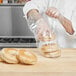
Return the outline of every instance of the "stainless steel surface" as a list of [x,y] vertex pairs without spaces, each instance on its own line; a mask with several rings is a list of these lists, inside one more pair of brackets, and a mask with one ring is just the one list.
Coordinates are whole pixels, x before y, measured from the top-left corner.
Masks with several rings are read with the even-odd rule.
[[6,4],[0,4],[0,6],[19,6],[17,7],[21,6],[24,6],[26,4],[22,3],[8,3]]
[[[23,6],[16,6],[12,5],[14,6],[0,6],[0,18],[1,16],[0,21],[0,38],[34,38],[34,35],[33,34],[29,29],[27,25],[27,23],[25,19],[22,17],[24,16],[23,11]],[[0,43],[0,47],[36,47],[36,44],[32,42],[33,43]]]
[[37,47],[35,43],[7,43],[3,44],[5,43],[0,43],[0,47],[3,48],[7,48],[5,47],[9,48],[13,47],[14,48],[22,48],[26,47],[27,48],[32,48],[30,47],[35,48]]
[[11,7],[12,19],[12,31],[13,29],[12,34],[14,36],[33,36],[32,32],[30,31],[27,25],[27,23],[25,19],[22,17],[24,16],[23,11],[23,7],[19,6],[20,7]]
[[9,7],[0,7],[0,36],[6,36],[4,35],[11,36],[12,34],[12,18],[11,11],[11,7],[7,8]]

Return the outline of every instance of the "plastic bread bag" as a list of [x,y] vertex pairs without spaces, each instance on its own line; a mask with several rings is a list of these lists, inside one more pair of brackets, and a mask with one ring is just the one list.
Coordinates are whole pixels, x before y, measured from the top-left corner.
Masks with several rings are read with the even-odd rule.
[[[49,27],[47,26],[48,25],[46,21],[44,21],[42,18],[37,21],[35,21],[34,19],[31,19],[31,20],[30,19],[28,20],[29,22],[28,23],[29,23],[29,27],[31,31],[32,31],[35,37],[37,46],[40,49],[40,51],[43,55],[47,57],[57,57],[60,56],[60,49],[57,43],[57,39],[56,39],[56,36],[53,28],[50,28],[50,30],[52,29],[53,31],[50,31],[50,32],[46,31],[47,28]],[[38,38],[39,37],[38,34],[41,30],[45,30],[42,33],[40,39]],[[43,27],[46,27],[46,28],[43,28]],[[43,28],[43,29],[42,28]]]
[[[54,33],[50,34],[53,36],[48,36],[46,35],[48,34],[44,35],[43,39],[44,37],[44,41],[40,41],[39,45],[40,51],[45,57],[49,57],[54,58],[59,57],[61,55],[61,51],[59,45],[58,47],[58,43],[56,37]],[[45,33],[44,32],[44,34],[45,34]]]

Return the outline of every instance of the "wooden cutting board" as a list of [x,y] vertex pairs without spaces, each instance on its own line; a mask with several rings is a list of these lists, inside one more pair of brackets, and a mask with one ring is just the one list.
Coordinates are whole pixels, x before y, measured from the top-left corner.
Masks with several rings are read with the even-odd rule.
[[8,64],[0,62],[0,76],[76,76],[76,49],[64,49],[60,50],[62,51],[61,57],[57,58],[47,58],[43,57],[39,51],[39,49],[35,48],[29,48],[31,49],[27,48],[25,49],[32,51],[36,54],[38,58],[38,62],[34,65],[28,65],[14,64]]

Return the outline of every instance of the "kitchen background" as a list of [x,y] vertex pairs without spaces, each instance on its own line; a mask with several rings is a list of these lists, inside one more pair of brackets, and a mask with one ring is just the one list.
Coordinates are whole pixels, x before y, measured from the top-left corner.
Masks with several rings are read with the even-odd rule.
[[23,11],[23,7],[26,2],[26,0],[0,0],[0,36],[33,36],[33,35],[29,29],[27,25],[27,23],[25,19],[22,17],[24,16]]
[[28,0],[0,0],[0,45],[1,49],[3,47],[36,47],[36,43],[33,33],[30,31],[28,26],[27,25],[26,19],[22,16],[24,16],[23,11],[23,7],[27,1],[30,1]]

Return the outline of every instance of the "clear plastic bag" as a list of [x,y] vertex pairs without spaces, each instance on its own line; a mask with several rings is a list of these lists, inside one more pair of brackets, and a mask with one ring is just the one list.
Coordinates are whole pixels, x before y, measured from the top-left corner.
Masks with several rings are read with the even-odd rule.
[[[51,31],[49,32],[44,30],[44,32],[40,35],[43,35],[39,38],[41,38],[39,41],[38,35],[38,31],[40,31],[40,28],[43,28],[44,26],[49,25],[42,19],[40,19],[36,22],[32,19],[28,21],[31,21],[27,23],[29,23],[29,25],[30,29],[33,33],[35,37],[36,41],[37,47],[40,48],[40,52],[46,57],[59,57],[61,54],[60,48],[59,47],[57,43],[58,43],[57,40],[54,30],[54,29],[49,27]],[[47,26],[46,28],[48,28]],[[42,26],[43,26],[43,27],[42,27]]]
[[52,33],[51,36],[47,36],[47,35],[48,34],[44,35],[44,41],[40,41],[39,46],[41,53],[46,57],[59,57],[61,55],[61,51],[58,45],[57,39],[56,38],[55,33]]

